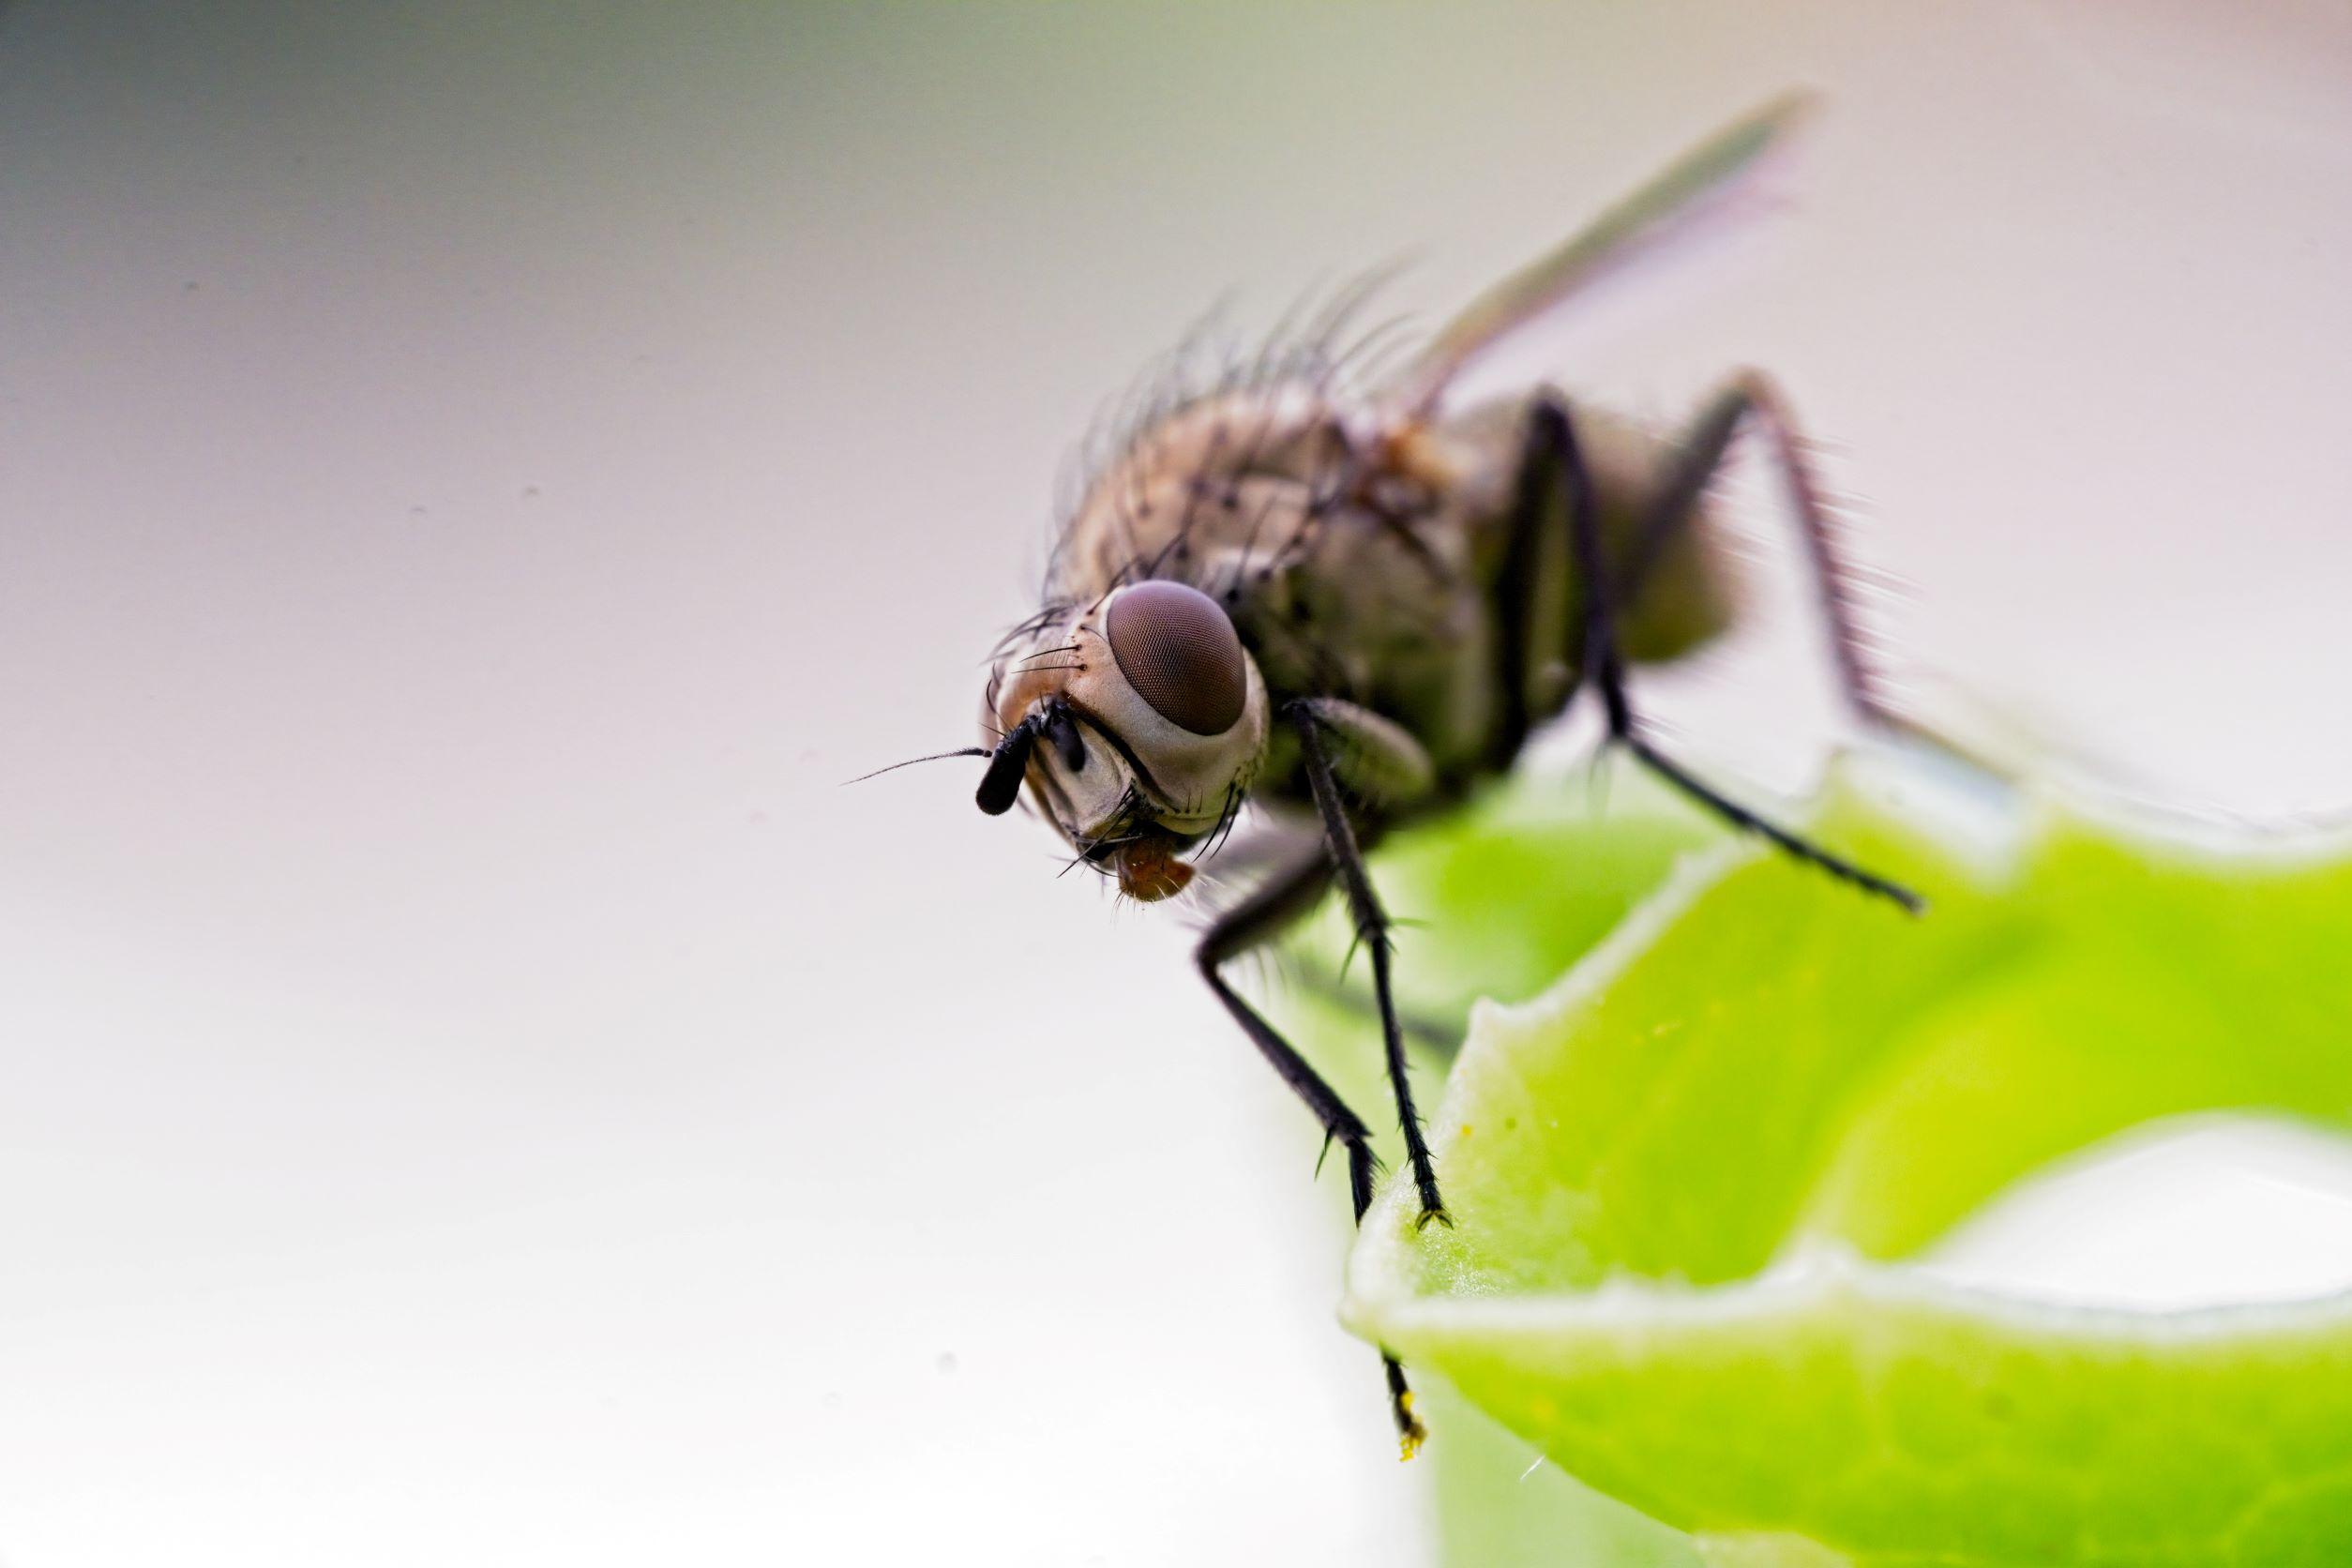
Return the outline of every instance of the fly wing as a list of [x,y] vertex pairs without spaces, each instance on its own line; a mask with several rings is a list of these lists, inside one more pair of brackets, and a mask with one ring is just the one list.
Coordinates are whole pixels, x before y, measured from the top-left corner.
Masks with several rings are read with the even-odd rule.
[[1525,324],[1571,296],[1611,269],[1681,232],[1733,192],[1774,147],[1783,146],[1814,107],[1813,96],[1800,92],[1782,97],[1714,134],[1555,248],[1487,289],[1442,327],[1395,380],[1391,389],[1395,405],[1413,419],[1426,414],[1452,382],[1483,353]]

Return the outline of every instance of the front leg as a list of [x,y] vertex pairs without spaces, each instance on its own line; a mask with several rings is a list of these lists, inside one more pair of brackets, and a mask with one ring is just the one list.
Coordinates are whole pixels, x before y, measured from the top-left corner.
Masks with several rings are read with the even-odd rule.
[[1443,1207],[1423,1126],[1412,1097],[1403,1032],[1392,993],[1390,921],[1375,893],[1334,774],[1333,754],[1339,746],[1352,748],[1356,762],[1352,774],[1403,789],[1416,783],[1425,792],[1429,779],[1425,755],[1400,728],[1353,704],[1324,699],[1306,699],[1289,702],[1284,711],[1299,739],[1303,764],[1321,820],[1330,866],[1348,899],[1358,943],[1368,953],[1383,1034],[1385,1061],[1420,1204],[1419,1224],[1452,1223]]
[[1205,983],[1274,1069],[1316,1116],[1325,1134],[1325,1148],[1337,1141],[1346,1151],[1354,1216],[1360,1223],[1370,1202],[1377,1168],[1366,1125],[1301,1055],[1232,987],[1221,972],[1228,962],[1277,938],[1313,910],[1330,885],[1331,871],[1324,856],[1318,853],[1271,873],[1248,897],[1218,917],[1203,935],[1195,951],[1195,963]]
[[[1360,1225],[1372,1199],[1377,1168],[1366,1126],[1303,1057],[1225,980],[1221,968],[1232,958],[1274,939],[1313,909],[1329,886],[1332,874],[1329,858],[1320,850],[1273,874],[1242,902],[1217,918],[1202,938],[1195,954],[1199,970],[1214,995],[1287,1084],[1307,1105],[1325,1131],[1325,1151],[1335,1140],[1345,1148],[1354,1217]],[[1410,1458],[1426,1437],[1412,1410],[1413,1398],[1400,1364],[1383,1349],[1381,1361],[1403,1457]]]

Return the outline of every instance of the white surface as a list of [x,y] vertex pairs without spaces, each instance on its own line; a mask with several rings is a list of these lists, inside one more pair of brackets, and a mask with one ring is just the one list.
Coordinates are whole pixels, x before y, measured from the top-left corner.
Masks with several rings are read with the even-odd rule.
[[[1779,372],[1864,510],[1865,552],[1912,587],[1879,611],[1899,661],[2027,698],[2062,733],[2194,797],[2256,812],[2340,805],[2352,761],[2342,713],[2352,473],[2341,430],[2352,316],[2352,24],[2332,7],[1846,6],[1340,9],[1255,21],[1049,12],[207,7],[181,12],[21,4],[0,26],[0,1559],[16,1568],[115,1563],[1418,1562],[1416,1477],[1392,1462],[1371,1356],[1330,1322],[1339,1259],[1309,1126],[1190,980],[1178,924],[1113,910],[1032,827],[980,819],[957,766],[837,780],[968,736],[982,654],[1031,587],[1056,464],[1102,399],[1229,284],[1260,321],[1310,281],[1413,252],[1398,305],[1435,314],[1730,113],[1798,82],[1830,94],[1792,219],[1742,270],[1527,351],[1594,396],[1669,417],[1741,362]],[[1812,755],[1821,708],[1789,614],[1707,672],[1656,688],[1677,734],[1770,774]]]
[[2110,1140],[2014,1187],[1941,1239],[1921,1264],[1923,1271],[1954,1283],[2073,1304],[2162,1310],[2307,1298],[2352,1289],[2352,1143],[2284,1119],[2211,1116],[2176,1119]]

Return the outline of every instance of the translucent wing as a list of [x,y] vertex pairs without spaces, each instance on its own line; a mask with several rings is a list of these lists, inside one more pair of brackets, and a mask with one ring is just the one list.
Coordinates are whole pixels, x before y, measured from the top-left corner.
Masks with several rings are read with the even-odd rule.
[[1411,418],[1426,413],[1451,382],[1483,353],[1518,327],[1564,300],[1601,275],[1675,234],[1736,188],[1773,147],[1784,145],[1813,107],[1812,95],[1792,92],[1715,133],[1560,245],[1486,290],[1441,328],[1396,379],[1392,390],[1396,404]]

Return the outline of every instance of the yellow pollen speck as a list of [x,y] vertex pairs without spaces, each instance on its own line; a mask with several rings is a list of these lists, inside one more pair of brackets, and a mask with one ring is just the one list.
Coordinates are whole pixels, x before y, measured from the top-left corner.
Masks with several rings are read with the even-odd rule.
[[1414,1396],[1410,1391],[1400,1395],[1397,1403],[1398,1409],[1406,1419],[1406,1427],[1400,1437],[1399,1449],[1400,1462],[1409,1462],[1414,1458],[1426,1440],[1426,1431],[1412,1414]]
[[1467,1138],[1470,1136],[1472,1131],[1472,1125],[1466,1123],[1459,1127],[1458,1137]]

